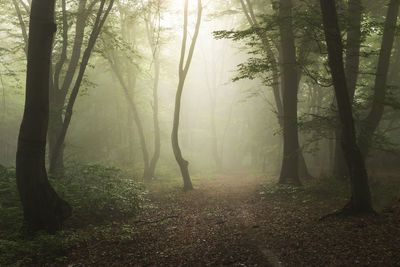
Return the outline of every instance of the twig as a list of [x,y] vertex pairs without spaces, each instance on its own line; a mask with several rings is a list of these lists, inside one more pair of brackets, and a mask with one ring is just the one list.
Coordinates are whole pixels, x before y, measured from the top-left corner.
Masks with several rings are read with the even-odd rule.
[[141,223],[146,224],[150,224],[157,223],[163,221],[167,219],[174,218],[178,218],[178,216],[176,215],[170,215],[172,216],[168,216],[155,220],[138,220],[133,222],[133,224]]

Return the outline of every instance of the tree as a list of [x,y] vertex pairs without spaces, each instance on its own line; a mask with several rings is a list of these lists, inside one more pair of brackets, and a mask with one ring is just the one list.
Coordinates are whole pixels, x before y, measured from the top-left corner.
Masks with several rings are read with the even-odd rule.
[[32,232],[40,230],[45,230],[49,232],[54,232],[61,229],[63,221],[71,215],[71,207],[64,200],[59,197],[50,184],[48,180],[45,165],[46,138],[48,125],[49,107],[49,78],[53,36],[56,30],[56,25],[54,22],[54,0],[33,0],[32,3],[29,28],[28,57],[26,83],[26,96],[24,112],[19,134],[16,161],[16,176],[18,189],[23,207],[24,219],[24,225],[27,231]]
[[297,97],[298,89],[297,74],[296,51],[295,43],[292,26],[292,4],[291,0],[281,0],[279,8],[280,53],[282,69],[282,77],[281,81],[282,85],[283,123],[283,155],[281,171],[279,181],[281,183],[289,183],[300,184],[298,169],[298,153],[300,149],[298,141],[297,112]]
[[[385,100],[387,89],[387,80],[391,54],[394,41],[396,23],[398,15],[400,1],[391,0],[389,4],[385,21],[382,38],[381,47],[379,54],[374,84],[374,92],[372,106],[368,114],[361,122],[362,129],[359,135],[359,144],[362,154],[367,157],[370,148],[374,133],[378,127],[384,112]],[[347,80],[350,102],[353,102],[356,86],[359,68],[359,63],[361,39],[361,19],[362,9],[360,0],[350,0],[348,6],[349,29],[347,34],[346,57],[346,61],[345,70],[347,74]],[[337,142],[335,151],[334,170],[335,175],[339,177],[346,177],[348,171],[343,164],[343,154]],[[340,130],[336,130],[337,141],[340,134]]]
[[161,144],[160,138],[159,115],[159,105],[158,92],[160,73],[160,56],[161,42],[160,38],[161,26],[161,0],[156,0],[149,3],[149,9],[145,16],[146,31],[151,50],[152,55],[154,76],[153,79],[153,101],[152,105],[153,111],[154,142],[154,151],[147,171],[143,177],[148,180],[154,177],[156,166],[160,156]]
[[[50,160],[50,169],[56,173],[56,166],[58,165],[59,157],[62,157],[65,138],[68,128],[69,127],[76,98],[79,92],[82,81],[93,49],[95,45],[96,41],[107,18],[114,4],[114,0],[110,0],[106,6],[106,0],[101,0],[99,8],[97,12],[96,17],[91,34],[90,35],[87,46],[83,54],[79,68],[78,74],[71,92],[66,109],[63,121],[53,149],[49,152],[53,155]],[[62,93],[66,98],[66,92],[68,91],[69,85],[66,91]],[[72,74],[71,81],[72,81],[73,76]],[[64,81],[65,84],[65,78]]]
[[117,49],[120,47],[128,46],[128,52],[132,52],[134,48],[136,36],[129,31],[135,31],[135,26],[131,23],[132,11],[118,2],[118,9],[121,22],[121,33],[122,41],[125,44],[117,43],[119,39],[112,35],[108,35],[103,38],[103,53],[110,65],[112,71],[120,84],[132,114],[139,138],[143,159],[144,166],[143,173],[143,180],[147,181],[152,177],[149,177],[149,153],[148,149],[141,115],[137,106],[136,101],[137,101],[136,90],[137,74],[138,70],[133,66],[133,62],[129,55],[123,53]]
[[[154,175],[157,162],[160,156],[160,132],[158,116],[158,87],[160,71],[160,62],[159,58],[161,43],[160,37],[161,27],[160,23],[161,17],[161,2],[157,0],[146,3],[142,3],[142,9],[134,11],[125,6],[118,3],[118,8],[121,24],[120,35],[122,40],[120,40],[108,30],[102,41],[103,46],[102,53],[109,63],[112,71],[116,77],[120,85],[133,116],[139,138],[143,159],[144,166],[143,173],[143,181],[149,182]],[[135,17],[135,12],[143,14],[147,38],[150,47],[154,73],[152,93],[153,93],[153,101],[152,105],[153,111],[154,143],[154,152],[150,158],[150,150],[147,144],[145,131],[141,114],[137,104],[136,83],[139,70],[131,57],[135,49],[137,34],[136,36],[135,26],[136,20],[132,21],[132,17]],[[121,48],[125,48],[123,52]]]
[[[358,76],[360,56],[361,38],[362,5],[360,0],[350,0],[348,3],[347,15],[348,23],[348,30],[347,35],[346,50],[345,73],[347,73],[346,78],[350,101],[352,103],[354,99],[354,95],[356,88]],[[335,149],[333,161],[333,172],[336,178],[342,179],[348,176],[348,172],[344,158],[340,140],[342,135],[339,127],[335,131]]]
[[[217,38],[229,38],[235,40],[239,40],[249,38],[250,42],[247,43],[251,46],[255,46],[254,35],[258,38],[261,49],[254,48],[251,54],[259,56],[250,58],[246,64],[239,64],[239,75],[234,80],[246,78],[253,79],[258,73],[264,81],[264,84],[272,88],[278,122],[280,127],[284,133],[283,144],[287,141],[288,132],[285,133],[284,126],[285,113],[283,105],[283,98],[284,84],[282,81],[285,80],[283,72],[282,56],[281,49],[274,48],[276,44],[273,40],[276,36],[272,30],[276,24],[281,26],[285,24],[292,23],[292,18],[289,17],[290,22],[285,18],[281,19],[280,14],[277,14],[278,22],[274,16],[271,20],[263,9],[261,16],[264,19],[259,22],[252,3],[250,0],[240,0],[242,10],[251,29],[247,29],[240,31],[219,31],[214,33]],[[299,47],[297,55],[295,48],[293,69],[294,68],[297,76],[289,78],[296,80],[296,93],[298,90],[303,72],[301,65],[307,59],[311,47],[309,34],[304,31]],[[292,141],[297,144],[296,155],[290,154],[298,158],[298,174],[296,176],[303,178],[308,178],[312,177],[309,172],[304,158],[302,149],[299,144],[297,133],[297,141]],[[296,31],[303,31],[309,27],[309,25],[300,25]],[[297,101],[297,95],[286,94],[288,100],[292,96],[296,98],[288,101]],[[279,7],[280,3],[274,3],[272,7]],[[287,156],[283,157],[285,162],[291,158]],[[297,106],[296,109],[296,125],[297,123]],[[293,136],[289,133],[290,138],[296,138]],[[300,183],[298,178],[295,183]],[[291,28],[296,27],[291,24]],[[285,167],[286,170],[293,168],[289,168]],[[284,183],[284,179],[280,181]],[[293,36],[293,42],[295,41]]]
[[[64,115],[65,105],[73,104],[76,100],[70,97],[74,95],[72,92],[77,85],[77,91],[79,91],[88,62],[85,58],[85,54],[90,56],[98,35],[97,31],[101,30],[96,24],[106,19],[113,5],[113,1],[108,1],[109,5],[105,9],[105,4],[108,0],[93,0],[88,2],[88,0],[79,0],[77,10],[67,10],[67,4],[66,0],[61,0],[61,23],[62,27],[61,36],[56,38],[57,48],[54,46],[53,60],[51,68],[51,74],[49,79],[50,85],[50,111],[48,135],[49,165],[49,172],[52,176],[61,177],[64,172],[64,150],[65,146],[63,134],[63,128],[68,128],[69,122],[64,120],[69,116]],[[31,7],[29,2],[26,3],[21,0],[13,0],[13,4],[16,11],[24,42],[27,48],[26,25],[22,17],[22,11],[29,12]],[[93,26],[92,27],[89,40],[85,47],[85,32],[89,25]],[[93,25],[91,25],[91,16],[95,11],[97,4],[99,7]],[[70,40],[71,31],[75,34],[72,43]],[[83,70],[82,79],[77,79],[81,70]],[[71,21],[75,21],[75,27],[72,31]],[[81,57],[83,48],[85,48],[84,55]],[[61,145],[56,144],[60,141],[62,141]],[[70,55],[68,52],[69,48],[71,51]],[[57,54],[58,60],[55,59]]]
[[184,15],[183,36],[181,49],[181,53],[179,65],[179,80],[175,100],[175,105],[173,123],[173,127],[171,136],[172,146],[175,158],[180,168],[184,184],[184,190],[192,190],[193,188],[190,177],[188,166],[189,162],[183,158],[181,150],[179,144],[178,135],[180,115],[181,99],[183,91],[185,81],[190,65],[193,55],[196,42],[199,32],[201,20],[202,12],[201,0],[198,0],[197,11],[197,19],[196,23],[195,30],[189,49],[187,58],[185,63],[186,45],[187,40],[188,16],[188,0],[185,0],[184,9]]
[[342,148],[344,152],[346,162],[349,170],[351,189],[351,198],[349,202],[344,208],[342,212],[351,214],[355,213],[372,212],[371,199],[368,181],[368,177],[365,166],[364,158],[357,144],[352,108],[349,96],[348,87],[343,64],[343,52],[342,43],[336,10],[336,5],[335,1],[329,0],[320,0],[323,22],[324,32],[328,50],[328,58],[339,112],[342,130]]
[[400,0],[390,0],[387,11],[380,51],[376,71],[372,106],[370,111],[366,117],[362,122],[362,130],[359,135],[359,146],[364,157],[367,157],[370,148],[373,135],[378,127],[384,112],[385,101],[387,89],[387,81],[390,59],[396,30],[396,26],[399,9]]

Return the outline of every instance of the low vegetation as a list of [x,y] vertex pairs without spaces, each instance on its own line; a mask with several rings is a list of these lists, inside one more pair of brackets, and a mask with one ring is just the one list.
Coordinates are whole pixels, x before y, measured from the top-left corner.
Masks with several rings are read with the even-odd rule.
[[0,168],[0,212],[1,216],[0,225],[0,266],[18,265],[24,263],[35,261],[41,258],[62,256],[68,248],[76,247],[90,239],[109,239],[111,235],[122,238],[130,233],[123,226],[117,227],[112,223],[122,218],[135,216],[144,205],[147,193],[142,185],[133,177],[116,168],[97,165],[75,165],[69,167],[63,179],[51,181],[57,192],[65,198],[71,205],[73,209],[73,215],[68,221],[63,230],[54,235],[50,235],[44,232],[40,232],[30,237],[21,236],[20,229],[23,217],[22,210],[16,186],[14,169]]

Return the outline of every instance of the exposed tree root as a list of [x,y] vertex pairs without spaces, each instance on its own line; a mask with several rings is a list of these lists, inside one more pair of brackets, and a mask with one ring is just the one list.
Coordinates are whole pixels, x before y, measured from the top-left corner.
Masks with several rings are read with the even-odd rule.
[[350,216],[367,215],[371,215],[378,216],[379,214],[372,209],[367,209],[363,210],[355,209],[351,201],[349,201],[342,209],[338,210],[323,216],[319,219],[319,221],[323,221],[324,220],[331,217]]

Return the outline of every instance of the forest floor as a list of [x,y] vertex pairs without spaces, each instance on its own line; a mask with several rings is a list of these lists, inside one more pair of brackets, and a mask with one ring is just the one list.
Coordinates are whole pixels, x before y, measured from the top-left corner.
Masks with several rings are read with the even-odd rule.
[[[311,194],[307,191],[291,189],[276,189],[273,178],[259,177],[242,173],[236,173],[205,180],[196,180],[196,190],[186,193],[176,186],[154,186],[150,188],[149,203],[139,216],[132,218],[123,218],[112,223],[106,235],[99,232],[93,233],[93,237],[77,247],[70,249],[61,259],[44,261],[39,265],[92,266],[218,266],[224,265],[241,266],[400,266],[400,204],[378,216],[330,217],[320,221],[321,216],[341,207],[345,200],[331,196],[325,192],[316,190]],[[109,238],[112,234],[119,238]]]

